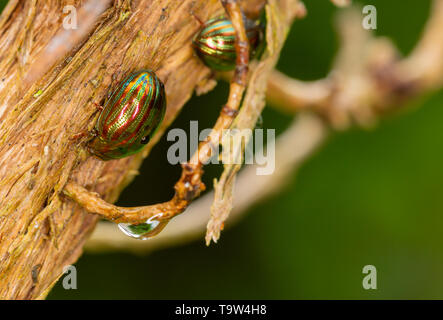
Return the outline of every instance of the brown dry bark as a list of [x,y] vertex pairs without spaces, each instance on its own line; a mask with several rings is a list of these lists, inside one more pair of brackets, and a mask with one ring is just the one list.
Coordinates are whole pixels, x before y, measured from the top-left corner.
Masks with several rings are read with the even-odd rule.
[[[97,222],[97,216],[92,215],[61,194],[64,186],[69,179],[99,194],[109,202],[114,202],[121,191],[135,175],[143,159],[192,94],[194,88],[211,74],[192,53],[191,39],[200,27],[190,12],[205,20],[223,11],[218,0],[136,0],[94,1],[106,5],[96,21],[89,22],[79,13],[79,27],[85,34],[67,38],[59,37],[67,34],[62,27],[64,5],[73,5],[79,9],[89,1],[67,1],[11,0],[0,18],[0,297],[4,299],[26,299],[43,298],[61,275],[64,266],[74,263],[81,254],[83,245]],[[85,140],[71,139],[74,135],[91,128],[97,115],[94,104],[102,101],[110,88],[129,72],[147,67],[155,71],[165,84],[168,102],[166,117],[159,133],[141,154],[125,159],[107,162],[85,155]],[[248,11],[255,11],[265,0],[244,0],[241,5]],[[63,47],[53,55],[48,55],[48,48]]]

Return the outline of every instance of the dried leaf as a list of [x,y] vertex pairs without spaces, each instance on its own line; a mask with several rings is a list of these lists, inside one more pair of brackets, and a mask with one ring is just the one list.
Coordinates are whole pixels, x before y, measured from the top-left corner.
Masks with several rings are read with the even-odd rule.
[[[267,24],[266,35],[267,47],[262,59],[257,65],[253,68],[244,100],[240,111],[231,128],[232,129],[241,129],[231,131],[231,136],[225,137],[222,142],[223,148],[229,150],[230,154],[228,159],[236,160],[224,165],[224,171],[221,176],[219,181],[214,183],[214,190],[215,192],[214,201],[211,207],[211,217],[207,225],[206,244],[209,245],[211,241],[217,242],[220,236],[220,232],[223,228],[225,222],[232,208],[233,196],[233,192],[235,181],[235,177],[241,166],[239,159],[241,159],[244,149],[250,137],[244,137],[242,144],[242,129],[253,129],[265,105],[265,98],[268,79],[277,62],[291,23],[298,7],[298,0],[269,0],[266,8]],[[232,141],[235,141],[232,147]]]

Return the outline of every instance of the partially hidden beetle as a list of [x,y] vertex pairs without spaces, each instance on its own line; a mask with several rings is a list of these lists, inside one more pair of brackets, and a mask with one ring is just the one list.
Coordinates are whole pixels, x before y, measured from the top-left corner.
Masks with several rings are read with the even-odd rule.
[[94,129],[94,136],[88,146],[89,151],[103,160],[119,159],[133,154],[141,150],[149,141],[159,126],[164,117],[166,109],[166,98],[165,89],[163,84],[153,71],[149,70],[140,70],[129,75],[121,82],[107,99],[96,123]]
[[[193,47],[198,57],[210,68],[217,71],[226,71],[233,70],[236,65],[235,34],[235,30],[231,21],[224,17],[219,17],[210,20],[202,25],[202,29],[197,33],[193,40]],[[244,18],[245,27],[250,46],[250,57],[253,58],[257,51],[259,45],[263,39],[264,26],[258,21],[254,21]]]

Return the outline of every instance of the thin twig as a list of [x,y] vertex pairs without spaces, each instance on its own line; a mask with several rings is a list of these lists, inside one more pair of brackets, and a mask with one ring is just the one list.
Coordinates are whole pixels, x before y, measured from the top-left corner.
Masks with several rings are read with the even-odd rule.
[[339,7],[343,7],[347,6],[351,4],[351,0],[331,0],[331,2],[335,5]]

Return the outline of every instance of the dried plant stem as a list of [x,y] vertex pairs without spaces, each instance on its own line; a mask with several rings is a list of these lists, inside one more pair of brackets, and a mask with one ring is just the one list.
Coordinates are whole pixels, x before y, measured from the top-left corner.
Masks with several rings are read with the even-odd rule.
[[222,143],[223,149],[230,154],[226,157],[231,160],[229,163],[224,163],[224,170],[219,180],[214,182],[214,201],[211,207],[211,216],[207,226],[206,240],[206,244],[209,245],[211,241],[217,242],[219,238],[225,222],[229,216],[233,206],[234,188],[237,173],[240,169],[243,157],[243,152],[251,137],[251,135],[243,136],[245,130],[252,131],[265,105],[266,90],[269,76],[277,63],[282,48],[285,41],[288,30],[294,18],[299,12],[298,1],[294,0],[283,1],[278,7],[275,1],[268,1],[266,8],[267,26],[266,39],[267,47],[262,58],[255,67],[251,75],[247,91],[240,112],[231,127],[233,129]]

